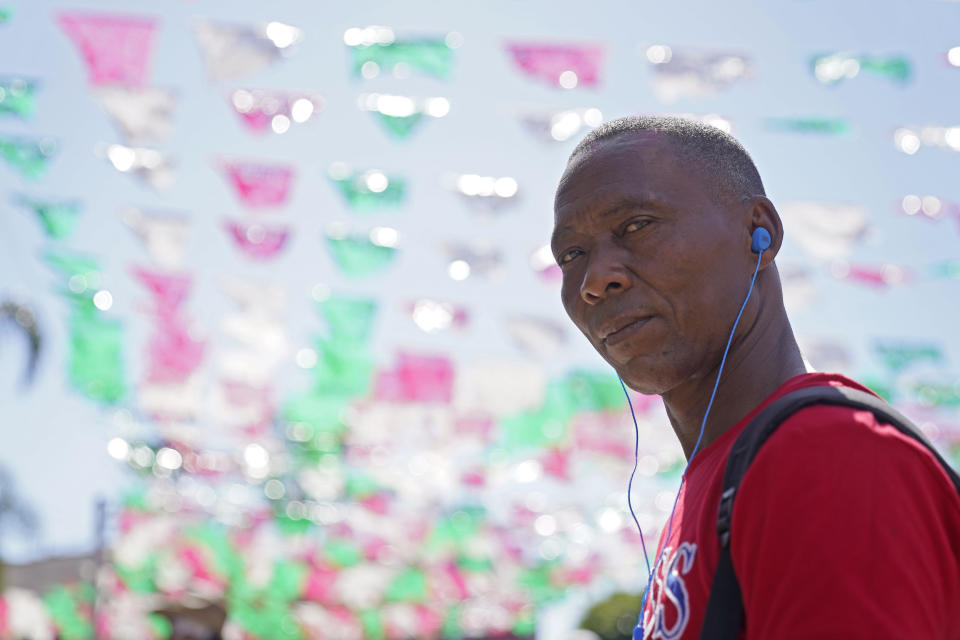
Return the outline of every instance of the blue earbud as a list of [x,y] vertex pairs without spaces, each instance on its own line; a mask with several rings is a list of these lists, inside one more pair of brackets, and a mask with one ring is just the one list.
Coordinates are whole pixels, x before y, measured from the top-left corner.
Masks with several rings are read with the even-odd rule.
[[755,253],[759,253],[769,248],[771,241],[771,237],[768,231],[764,227],[759,227],[754,230],[752,234],[751,251]]

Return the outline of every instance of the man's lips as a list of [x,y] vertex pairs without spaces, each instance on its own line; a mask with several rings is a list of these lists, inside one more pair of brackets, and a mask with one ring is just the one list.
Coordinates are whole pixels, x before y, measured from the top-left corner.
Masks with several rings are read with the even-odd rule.
[[626,319],[616,324],[616,329],[608,332],[601,340],[608,347],[613,346],[629,338],[645,326],[653,316],[646,316],[644,317]]

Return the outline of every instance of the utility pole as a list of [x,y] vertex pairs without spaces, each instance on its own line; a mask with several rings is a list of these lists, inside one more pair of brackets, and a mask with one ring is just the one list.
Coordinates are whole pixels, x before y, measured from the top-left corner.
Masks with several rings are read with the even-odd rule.
[[104,560],[104,556],[106,525],[106,500],[101,496],[96,499],[95,506],[95,540],[93,581],[94,597],[92,611],[93,634],[94,640],[99,640],[99,636],[97,620],[98,616],[100,595],[99,580]]

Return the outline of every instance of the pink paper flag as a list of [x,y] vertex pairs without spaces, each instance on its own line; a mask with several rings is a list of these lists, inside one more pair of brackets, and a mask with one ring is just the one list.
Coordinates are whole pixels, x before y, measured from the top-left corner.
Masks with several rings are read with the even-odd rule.
[[541,462],[546,473],[562,480],[570,481],[570,449],[563,450],[558,448],[552,448],[541,456]]
[[960,224],[960,204],[931,195],[921,196],[912,194],[904,197],[900,204],[900,211],[910,217],[922,217],[928,220],[935,221],[940,219],[951,218]]
[[470,596],[470,591],[465,579],[457,567],[455,561],[448,561],[444,567],[444,571],[449,582],[455,589],[456,599],[461,600],[465,600]]
[[562,271],[560,267],[554,264],[555,265],[549,265],[538,271],[539,276],[544,280],[550,282],[558,282],[562,280]]
[[901,284],[911,279],[911,272],[905,268],[895,264],[871,265],[852,265],[838,260],[831,267],[832,275],[839,279],[851,280],[856,283],[883,289],[895,285]]
[[452,362],[444,357],[424,356],[400,353],[398,366],[394,370],[381,372],[377,377],[375,395],[378,400],[389,402],[434,402],[447,403],[451,402],[454,372]]
[[151,340],[148,346],[149,363],[147,377],[147,381],[156,383],[183,382],[198,367],[203,358],[204,344],[192,338],[188,329],[183,325],[182,320],[174,316],[163,318],[157,326],[157,332]]
[[455,421],[455,430],[458,435],[465,436],[475,435],[485,442],[490,441],[494,426],[495,426],[493,418],[486,415],[476,414],[459,416]]
[[435,611],[428,606],[417,604],[415,607],[419,632],[418,636],[424,638],[437,636],[443,625],[443,620],[438,612]]
[[243,422],[242,427],[247,434],[258,434],[263,432],[272,422],[274,411],[272,396],[272,388],[268,385],[254,385],[243,381],[223,379],[221,385],[223,400]]
[[587,412],[576,416],[570,425],[574,440],[574,446],[577,451],[587,451],[609,456],[626,461],[633,459],[633,448],[621,437],[616,437],[621,426],[620,417],[610,413],[604,412],[599,413]]
[[170,274],[139,268],[133,268],[134,274],[148,289],[153,294],[155,306],[152,311],[161,317],[174,316],[188,294],[192,284],[192,279],[189,275]]
[[301,124],[309,121],[318,114],[325,104],[323,96],[315,94],[253,89],[237,89],[229,98],[231,105],[248,129],[256,133],[264,133],[271,129],[276,133],[282,133],[288,130],[292,124]]
[[334,599],[334,584],[338,574],[337,570],[332,567],[321,564],[314,564],[309,573],[303,589],[303,599],[310,601],[323,603],[330,602]]
[[558,282],[562,280],[562,273],[553,256],[549,245],[542,245],[531,254],[529,261],[531,267],[537,272],[541,279],[552,282]]
[[241,202],[251,208],[260,208],[281,206],[286,203],[290,185],[295,173],[294,168],[288,165],[267,164],[251,162],[225,161],[223,167]]
[[227,221],[225,225],[238,248],[250,257],[259,260],[273,258],[284,248],[289,236],[289,228],[285,226],[268,228],[258,224],[249,224],[233,221]]
[[222,589],[224,585],[219,577],[215,568],[209,565],[212,564],[207,554],[201,549],[193,545],[187,545],[181,549],[179,555],[180,559],[190,571],[193,577],[199,581],[209,583],[214,586]]
[[593,555],[582,565],[575,567],[565,567],[560,570],[559,580],[565,585],[572,584],[588,585],[601,570],[599,559],[596,555]]
[[604,45],[563,45],[508,43],[506,47],[517,67],[526,74],[546,81],[553,85],[571,88],[580,85],[595,87],[599,84],[600,71],[605,55]]
[[88,81],[94,86],[116,85],[141,87],[147,84],[148,68],[150,61],[156,20],[150,17],[79,12],[61,12],[58,18],[61,27],[78,48],[88,68]]

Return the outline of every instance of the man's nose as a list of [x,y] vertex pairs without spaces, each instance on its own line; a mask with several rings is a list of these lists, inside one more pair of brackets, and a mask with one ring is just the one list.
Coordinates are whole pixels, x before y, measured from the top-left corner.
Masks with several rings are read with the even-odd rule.
[[631,286],[631,277],[623,261],[618,258],[616,251],[595,251],[589,259],[580,290],[581,297],[588,304],[597,304],[608,296],[623,292]]

